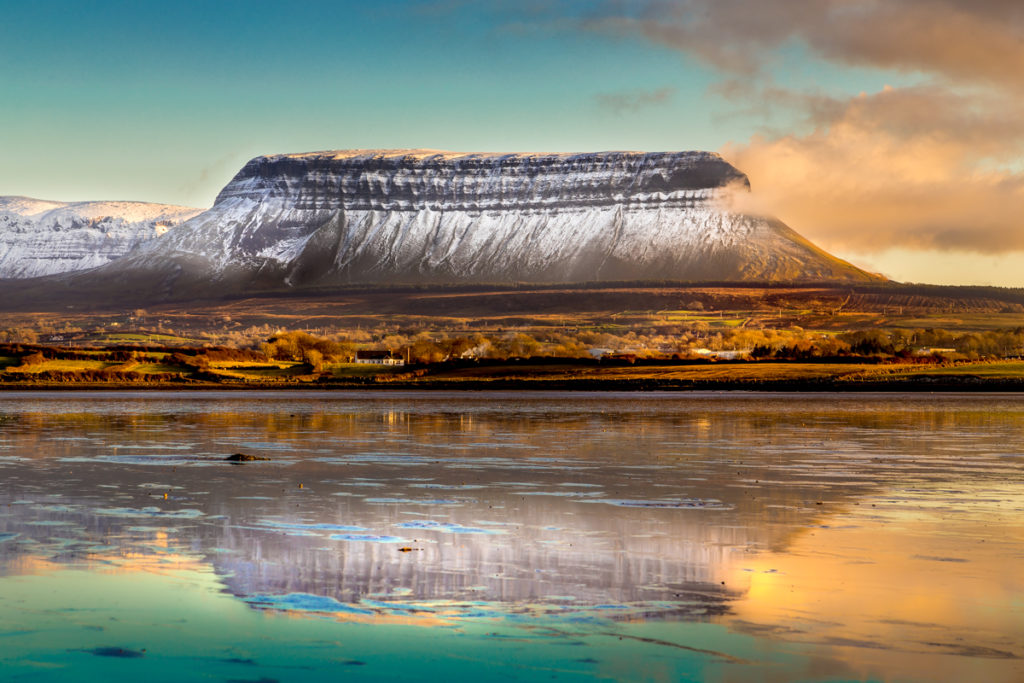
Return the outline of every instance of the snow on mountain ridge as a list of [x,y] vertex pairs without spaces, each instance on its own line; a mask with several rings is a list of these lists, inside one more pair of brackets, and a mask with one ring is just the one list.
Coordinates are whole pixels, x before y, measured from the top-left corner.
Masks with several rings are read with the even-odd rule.
[[219,195],[213,208],[111,267],[149,273],[175,263],[169,283],[233,282],[238,286],[289,286],[395,282],[512,281],[561,282],[600,280],[739,280],[874,279],[868,274],[822,251],[776,220],[729,212],[721,200],[736,188],[750,188],[746,176],[712,152],[610,152],[575,154],[468,154],[430,150],[347,150],[257,157],[246,164]]
[[17,196],[0,197],[0,278],[26,278],[92,268],[103,265],[200,213],[201,209],[151,203],[124,201],[61,202]]

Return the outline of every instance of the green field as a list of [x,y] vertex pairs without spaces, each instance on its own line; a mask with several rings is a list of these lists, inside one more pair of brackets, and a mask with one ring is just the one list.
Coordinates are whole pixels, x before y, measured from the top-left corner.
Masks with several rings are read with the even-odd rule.
[[698,382],[747,382],[812,380],[826,378],[838,378],[863,372],[876,366],[871,364],[768,362],[755,363],[727,363],[702,365],[628,366],[620,367],[586,366],[570,363],[554,365],[550,364],[518,364],[514,366],[489,366],[430,372],[425,381],[436,380],[460,381],[473,380],[568,380],[602,382],[640,381],[644,380]]
[[108,345],[131,344],[157,344],[173,346],[191,345],[200,344],[201,340],[173,334],[157,333],[149,333],[115,332],[93,335],[88,339],[89,343]]
[[145,374],[181,373],[183,372],[182,366],[160,363],[137,363],[132,369],[132,371]]
[[248,366],[229,369],[225,368],[211,369],[216,375],[227,378],[254,381],[265,381],[278,382],[296,380],[303,375],[295,369],[306,367],[300,364],[294,364],[286,366],[274,365]]
[[87,370],[103,370],[122,363],[106,361],[71,360],[51,359],[37,365],[32,365],[27,367],[19,368],[19,372],[32,373],[37,373],[47,371],[72,372]]
[[950,367],[920,367],[909,369],[902,374],[910,375],[920,374],[918,375],[959,377],[972,376],[990,378],[1024,378],[1024,361],[1002,361],[998,362],[984,362],[963,364]]
[[402,367],[367,364],[345,363],[339,363],[337,364],[332,364],[327,368],[333,376],[340,378],[370,377],[380,375],[389,375],[402,372],[406,369]]

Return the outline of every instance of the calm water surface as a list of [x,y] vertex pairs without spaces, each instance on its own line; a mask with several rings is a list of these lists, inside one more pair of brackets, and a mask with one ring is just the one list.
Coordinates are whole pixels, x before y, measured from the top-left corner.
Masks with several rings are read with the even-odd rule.
[[[40,681],[143,680],[149,681],[528,680],[776,681],[903,680],[1023,681],[1024,677],[1024,398],[970,395],[912,396],[444,393],[110,393],[0,393],[0,680]],[[270,460],[235,465],[222,459],[241,450]]]

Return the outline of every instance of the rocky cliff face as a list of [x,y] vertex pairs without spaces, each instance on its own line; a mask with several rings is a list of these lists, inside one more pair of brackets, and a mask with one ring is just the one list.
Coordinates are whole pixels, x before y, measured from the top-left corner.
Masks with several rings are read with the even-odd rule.
[[0,197],[0,278],[26,278],[98,267],[125,254],[133,248],[159,236],[171,228],[200,213],[202,209],[136,202],[89,202],[67,203],[32,199],[24,197]]
[[422,150],[376,151],[361,150],[258,157],[249,162],[221,192],[213,208],[102,271],[123,279],[134,273],[160,273],[166,295],[215,283],[236,287],[269,287],[363,283],[503,282],[567,282],[611,280],[867,280],[875,277],[821,251],[777,220],[728,212],[721,202],[728,192],[747,190],[747,177],[715,154],[700,152],[662,153],[611,152],[582,154],[460,154]]

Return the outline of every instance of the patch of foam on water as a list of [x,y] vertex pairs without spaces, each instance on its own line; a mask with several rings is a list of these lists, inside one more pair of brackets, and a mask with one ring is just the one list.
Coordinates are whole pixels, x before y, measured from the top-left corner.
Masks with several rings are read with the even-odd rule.
[[407,539],[395,536],[364,534],[332,534],[329,538],[333,540],[352,542],[394,543],[407,543]]
[[471,490],[484,488],[484,485],[480,484],[455,484],[451,485],[441,484],[421,484],[409,484],[410,488],[432,489],[447,490]]
[[255,523],[260,526],[275,529],[311,531],[366,531],[365,527],[349,525],[344,525],[321,523],[278,522],[278,521],[263,519]]
[[580,498],[594,497],[602,495],[601,492],[589,491],[518,491],[515,495],[526,496],[546,496],[557,497]]
[[99,515],[128,518],[160,518],[193,519],[204,516],[203,511],[192,509],[184,509],[172,511],[166,511],[156,507],[147,507],[143,508],[99,508],[93,511]]
[[388,497],[374,497],[370,498],[364,498],[364,502],[372,504],[392,504],[415,505],[440,506],[459,506],[468,503],[472,503],[477,501],[470,499],[415,499]]
[[363,615],[373,615],[373,611],[357,607],[355,605],[343,603],[333,598],[305,593],[291,593],[282,595],[258,594],[245,598],[245,602],[257,608],[290,611],[325,613],[341,613]]
[[313,458],[314,461],[335,464],[382,464],[405,465],[421,465],[436,462],[435,458],[413,455],[406,455],[387,453],[358,453],[340,457],[335,456],[329,457]]
[[42,511],[59,512],[74,512],[77,508],[72,506],[57,504],[42,504],[33,506],[33,509]]
[[576,501],[583,503],[600,503],[622,507],[645,508],[667,508],[690,509],[726,510],[730,510],[734,507],[714,499],[664,499],[660,500],[626,499],[586,498]]
[[437,531],[445,533],[468,534],[500,534],[505,533],[499,529],[488,529],[477,527],[468,527],[457,523],[441,522],[430,520],[415,520],[394,524],[397,528]]

